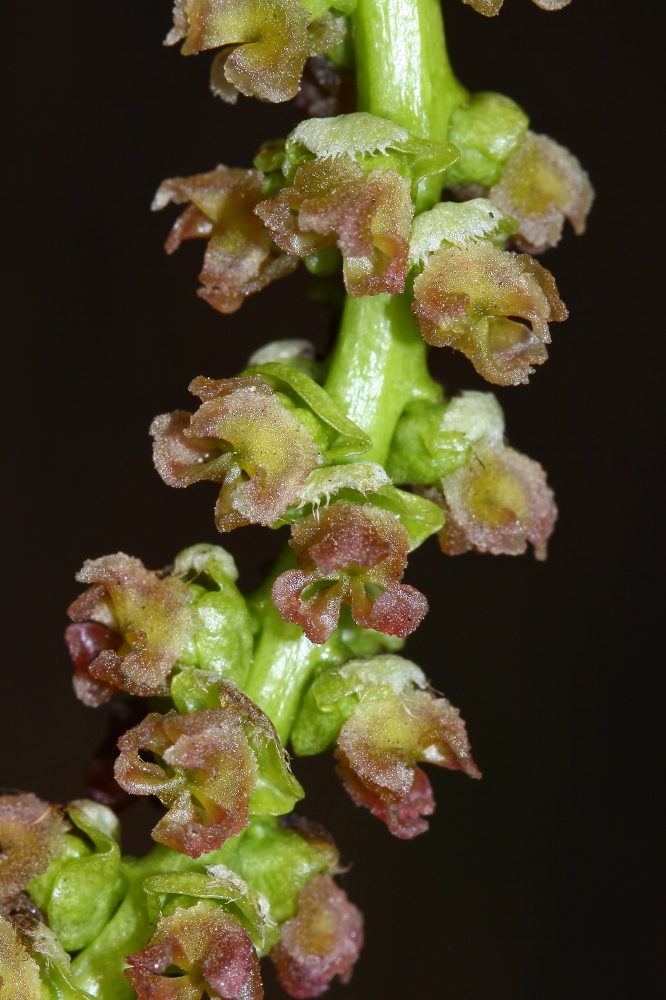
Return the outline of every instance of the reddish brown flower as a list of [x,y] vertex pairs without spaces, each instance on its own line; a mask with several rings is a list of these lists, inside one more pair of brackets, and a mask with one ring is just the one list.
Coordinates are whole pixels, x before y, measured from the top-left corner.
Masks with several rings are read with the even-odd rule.
[[306,59],[323,53],[342,40],[345,33],[344,21],[327,13],[311,23],[310,15],[296,0],[175,0],[173,28],[165,42],[170,45],[184,39],[182,53],[187,55],[225,46],[217,57],[213,67],[211,82],[218,95],[233,103],[237,98],[237,92],[274,102],[288,101],[296,95]]
[[472,757],[464,723],[457,710],[445,698],[434,698],[429,691],[406,688],[399,692],[386,684],[367,690],[341,730],[338,739],[338,770],[352,799],[359,805],[364,805],[385,822],[393,834],[406,840],[427,829],[427,822],[420,817],[433,813],[434,803],[428,778],[415,765],[425,762],[455,770],[462,770],[471,777],[481,777]]
[[548,541],[558,515],[553,493],[547,483],[545,472],[539,463],[500,442],[494,446],[478,441],[467,464],[444,478],[441,492],[435,489],[422,491],[431,499],[440,504],[446,512],[445,524],[439,535],[441,550],[449,555],[457,555],[472,549],[493,554],[520,555],[526,551],[528,542],[532,542],[537,560],[546,559]]
[[9,911],[11,905],[32,878],[45,872],[50,862],[65,849],[65,835],[70,828],[59,807],[41,800],[32,793],[0,794],[0,913]]
[[[193,712],[187,715],[153,713],[119,739],[120,755],[115,766],[115,779],[127,793],[138,795],[154,794],[169,810],[152,831],[152,838],[194,858],[217,848],[248,825],[251,798],[263,767],[273,770],[271,776],[277,784],[283,783],[285,794],[276,804],[277,812],[290,810],[303,793],[288,768],[286,757],[273,726],[257,706],[230,682],[220,682],[221,708]],[[143,759],[146,751],[155,755],[159,763]],[[263,812],[276,811],[264,805]]]
[[565,217],[569,220],[578,236],[585,232],[587,216],[592,204],[594,193],[589,177],[576,157],[549,137],[528,131],[507,161],[499,181],[490,191],[488,197],[503,213],[516,219],[520,225],[519,231],[513,238],[513,242],[528,253],[539,253],[558,244],[561,237]]
[[343,983],[348,983],[363,944],[363,918],[358,908],[349,902],[345,892],[338,887],[328,875],[317,874],[299,892],[297,914],[282,925],[281,941],[271,950],[270,957],[275,963],[281,984],[289,995],[297,1000],[318,997],[326,991],[334,977],[338,976]]
[[202,479],[222,484],[215,511],[216,525],[221,532],[251,523],[269,526],[294,502],[308,475],[322,460],[315,442],[300,421],[282,405],[278,397],[259,376],[217,380],[200,377],[191,382],[190,391],[204,401],[196,413],[178,411],[156,417],[149,431],[154,438],[154,459],[157,470],[167,485],[185,487]]
[[194,618],[189,607],[190,595],[185,585],[175,577],[163,577],[145,568],[140,560],[121,553],[93,560],[88,560],[76,577],[77,581],[92,584],[68,609],[69,615],[77,624],[68,628],[66,638],[75,666],[74,686],[78,697],[86,704],[94,706],[103,703],[118,689],[142,696],[168,694],[168,678],[194,627]]
[[[519,255],[480,242],[467,248],[451,247],[439,250],[430,256],[423,271],[414,282],[414,316],[425,340],[435,346],[450,346],[463,352],[488,381],[503,385],[525,384],[534,370],[532,365],[544,363],[548,355],[545,344],[550,342],[548,322],[565,320],[568,314],[560,298],[552,275],[527,254]],[[517,321],[513,317],[519,317],[531,325]]]
[[256,170],[232,169],[219,165],[214,171],[186,178],[173,178],[164,182],[157,191],[152,208],[159,211],[171,202],[178,204],[190,203],[174,225],[166,244],[167,253],[173,253],[185,239],[203,237],[209,240],[200,277],[203,286],[197,293],[221,313],[232,313],[241,306],[247,296],[259,291],[271,282],[292,272],[297,266],[297,261],[277,249],[253,210],[262,199],[262,173]]
[[284,620],[298,623],[312,642],[323,643],[328,639],[337,625],[342,604],[350,605],[353,621],[358,625],[392,635],[407,636],[418,626],[428,609],[426,598],[415,588],[400,583],[406,566],[409,541],[407,532],[393,515],[377,507],[338,502],[325,509],[317,511],[293,525],[290,544],[297,555],[300,568],[280,574],[273,587],[273,600]]
[[411,182],[392,170],[376,170],[366,173],[349,154],[341,154],[308,161],[297,170],[291,187],[284,188],[273,198],[258,205],[255,212],[264,222],[276,244],[288,253],[302,257],[335,245],[342,252],[345,283],[348,293],[354,297],[384,292],[396,294],[404,290],[411,222],[414,212],[410,191]]
[[125,959],[131,967],[123,971],[141,1000],[199,1000],[203,995],[231,1000],[261,1000],[263,992],[257,955],[248,932],[232,917],[219,908],[201,902],[190,909],[179,908],[172,914],[161,919],[149,945]]

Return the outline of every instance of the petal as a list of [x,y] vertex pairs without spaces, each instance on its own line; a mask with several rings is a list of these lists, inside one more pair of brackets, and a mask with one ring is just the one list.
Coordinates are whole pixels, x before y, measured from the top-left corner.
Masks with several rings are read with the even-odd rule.
[[4,907],[18,896],[32,878],[45,872],[50,862],[65,849],[65,835],[70,828],[59,807],[43,801],[31,793],[0,794],[0,906]]

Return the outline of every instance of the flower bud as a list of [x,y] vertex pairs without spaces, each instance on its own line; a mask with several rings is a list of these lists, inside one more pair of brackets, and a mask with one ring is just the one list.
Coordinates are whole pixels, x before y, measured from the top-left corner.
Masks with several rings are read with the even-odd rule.
[[193,632],[195,621],[190,605],[191,597],[184,583],[171,576],[163,577],[145,568],[140,560],[120,553],[88,561],[76,577],[77,581],[92,585],[68,608],[68,614],[76,624],[68,629],[66,637],[76,668],[74,686],[78,697],[87,705],[96,706],[108,700],[117,688],[139,696],[168,695],[168,678],[174,665]]
[[417,589],[400,583],[405,569],[410,545],[409,534],[394,515],[369,504],[356,505],[340,501],[325,509],[314,513],[293,525],[291,545],[297,555],[300,568],[280,574],[273,587],[273,601],[284,620],[300,624],[311,642],[322,643],[328,639],[337,625],[342,604],[350,605],[352,618],[357,625],[404,637],[415,629],[427,612],[427,600]]
[[251,523],[270,526],[296,498],[310,471],[322,461],[316,444],[304,426],[282,404],[270,387],[258,376],[220,380],[197,378],[190,384],[190,391],[204,401],[195,414],[181,411],[156,417],[149,430],[154,439],[154,460],[158,473],[169,486],[184,487],[201,480],[209,480],[222,485],[215,511],[216,525],[221,532]]

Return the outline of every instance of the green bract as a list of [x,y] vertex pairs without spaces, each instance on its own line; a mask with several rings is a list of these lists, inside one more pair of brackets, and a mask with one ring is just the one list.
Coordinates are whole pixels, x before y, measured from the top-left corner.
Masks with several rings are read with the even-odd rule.
[[313,682],[308,690],[292,733],[292,743],[295,753],[300,756],[314,755],[322,752],[335,743],[343,725],[352,714],[364,693],[378,688],[387,687],[397,694],[415,687],[425,690],[427,681],[423,673],[413,662],[394,655],[386,654],[362,659],[351,660],[340,666],[323,671]]
[[201,544],[184,550],[175,558],[174,575],[181,577],[187,584],[195,599],[193,606],[197,617],[197,623],[194,635],[181,655],[179,662],[184,665],[193,666],[231,680],[241,686],[245,681],[252,662],[253,624],[246,602],[235,584],[238,574],[233,558],[220,546]]
[[343,414],[326,391],[304,372],[289,365],[273,362],[246,368],[241,377],[258,375],[278,393],[283,404],[289,408],[308,429],[320,448],[326,462],[332,462],[368,451],[373,444],[366,434]]
[[445,419],[448,405],[441,403],[418,402],[409,405],[397,425],[387,462],[387,469],[395,482],[408,483],[435,484],[443,477],[466,463],[469,455],[470,444],[463,432],[449,429]]
[[509,156],[517,146],[529,123],[528,116],[513,100],[499,93],[481,92],[471,96],[469,101],[454,110],[451,115],[448,138],[460,150],[460,158],[446,171],[445,182],[447,186],[476,184],[487,188],[496,183]]
[[119,833],[118,821],[110,809],[88,800],[81,800],[71,804],[67,811],[71,820],[87,840],[80,839],[78,845],[68,836],[68,849],[65,854],[51,864],[49,870],[29,885],[28,890],[35,901],[47,914],[50,925],[63,947],[70,951],[77,951],[88,945],[105,926],[122,898],[125,888],[125,880],[121,870],[121,853],[116,839]]
[[446,246],[464,247],[483,239],[502,247],[509,236],[517,231],[519,224],[513,219],[505,216],[486,198],[477,198],[463,203],[447,202],[438,203],[433,208],[418,215],[413,222],[410,242],[409,263],[412,267],[425,263],[428,255]]

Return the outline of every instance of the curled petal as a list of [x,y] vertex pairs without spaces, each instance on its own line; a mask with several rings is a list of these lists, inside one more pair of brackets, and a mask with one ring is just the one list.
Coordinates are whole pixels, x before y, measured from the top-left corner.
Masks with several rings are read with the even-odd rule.
[[321,996],[327,989],[334,977],[338,976],[344,984],[348,982],[363,944],[363,918],[357,907],[350,903],[344,891],[339,888],[328,875],[317,874],[299,892],[297,914],[282,925],[282,938],[269,954],[276,966],[281,984],[290,996],[299,1000]]
[[373,170],[368,174],[348,155],[341,154],[307,162],[297,170],[292,187],[285,188],[273,198],[260,204],[255,211],[263,221],[277,245],[290,254],[305,256],[334,245],[340,249],[344,260],[344,276],[348,293],[354,297],[385,292],[396,295],[404,289],[411,223],[414,212],[410,191],[410,182],[393,170]]
[[180,411],[155,418],[150,430],[154,440],[154,461],[158,472],[169,485],[183,487],[204,479],[223,484],[216,506],[216,525],[221,532],[251,523],[270,525],[293,503],[312,469],[322,461],[316,444],[306,429],[280,402],[275,393],[258,376],[225,380],[195,379],[189,389],[205,401],[194,415]]
[[[155,794],[169,810],[152,831],[152,838],[194,858],[218,848],[230,837],[239,833],[248,823],[249,801],[257,779],[257,765],[241,723],[223,711],[209,710],[182,716],[172,713],[166,716],[153,713],[119,740],[120,755],[115,766],[115,776],[119,785],[130,794]],[[150,751],[165,763],[148,762],[142,758],[141,751]]]
[[589,177],[576,157],[549,137],[528,131],[508,159],[499,182],[489,191],[489,199],[504,213],[515,218],[521,226],[513,240],[522,249],[530,253],[538,253],[556,245],[560,241],[565,217],[570,221],[577,235],[584,233],[588,214],[595,196]]
[[162,183],[155,196],[152,209],[159,210],[171,202],[178,204],[190,203],[174,225],[166,244],[167,253],[173,253],[184,239],[204,237],[209,239],[200,279],[203,285],[198,294],[220,312],[228,314],[237,310],[248,295],[258,292],[272,281],[291,273],[298,263],[285,254],[278,252],[253,210],[262,199],[262,173],[256,170],[231,169],[220,165],[214,171],[186,178],[173,178]]
[[438,498],[447,512],[446,522],[439,536],[442,549],[446,554],[454,555],[471,549],[494,554],[520,555],[526,551],[528,541],[532,543],[537,560],[546,559],[548,539],[553,530],[557,515],[553,492],[547,484],[545,472],[538,462],[501,443],[491,448],[480,442],[466,465],[442,479],[442,493]]
[[[564,320],[569,315],[560,298],[552,275],[528,255],[517,255],[481,242],[470,248],[448,247],[430,255],[423,272],[414,281],[414,316],[425,340],[435,346],[451,346],[463,352],[488,381],[504,385],[525,383],[534,370],[532,365],[543,363],[547,357],[546,345],[550,340],[548,322]],[[526,321],[517,323],[513,316]]]
[[[190,595],[185,585],[175,577],[162,577],[144,567],[140,560],[120,553],[95,560],[88,560],[76,577],[77,581],[92,585],[67,610],[75,623],[86,623],[85,627],[69,633],[67,637],[80,681],[74,683],[77,694],[88,704],[99,704],[110,696],[107,686],[141,696],[168,694],[167,678],[194,629],[194,618],[189,607]],[[105,684],[92,686],[89,678]],[[92,623],[103,627],[100,632],[92,628]]]
[[393,515],[376,507],[339,502],[314,513],[293,525],[291,545],[297,555],[300,568],[282,573],[273,586],[273,601],[285,620],[298,623],[312,642],[322,643],[331,635],[337,624],[342,603],[350,606],[353,620],[357,625],[404,637],[416,628],[427,611],[427,601],[419,592],[400,583],[406,564],[409,541],[407,532]]
[[424,771],[418,767],[414,767],[413,780],[407,792],[396,800],[388,796],[385,790],[369,781],[361,781],[339,748],[335,753],[338,763],[336,770],[343,782],[345,788],[355,805],[367,808],[377,818],[384,822],[391,834],[401,839],[412,839],[428,830],[428,822],[424,817],[432,815],[435,809],[435,802],[430,782]]
[[[323,53],[342,40],[345,32],[344,21],[327,13],[311,23],[309,15],[296,0],[177,0],[174,12],[174,27],[166,39],[166,44],[174,44],[184,38],[182,53],[188,55],[223,46],[231,47],[219,55],[223,61],[215,69],[216,78],[223,72],[229,85],[244,94],[275,102],[287,101],[296,96],[306,59]],[[237,95],[230,95],[224,98],[233,102]]]
[[31,879],[45,871],[52,860],[60,854],[65,846],[64,838],[70,828],[59,807],[43,801],[32,793],[0,794],[0,908],[4,909],[16,899]]
[[[148,946],[125,959],[130,966],[125,973],[140,1000],[199,1000],[204,994],[232,1000],[260,1000],[263,996],[257,955],[248,933],[234,918],[220,909],[201,903],[191,908],[181,908],[159,921],[155,934]],[[166,973],[174,965],[179,971],[174,975]]]

